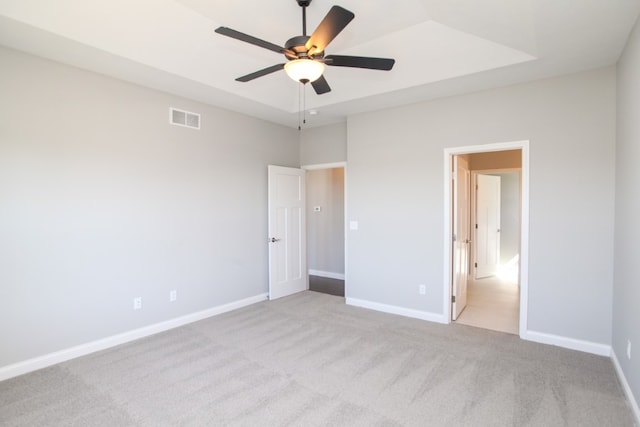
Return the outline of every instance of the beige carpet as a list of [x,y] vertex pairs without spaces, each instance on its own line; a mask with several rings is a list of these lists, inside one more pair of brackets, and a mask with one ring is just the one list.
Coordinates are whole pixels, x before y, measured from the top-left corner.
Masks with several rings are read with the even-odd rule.
[[516,336],[459,325],[442,325],[346,306],[342,298],[311,292],[304,292],[287,298],[255,305],[0,383],[0,426],[174,426],[288,426],[598,426],[633,426],[632,416],[609,359],[519,340]]

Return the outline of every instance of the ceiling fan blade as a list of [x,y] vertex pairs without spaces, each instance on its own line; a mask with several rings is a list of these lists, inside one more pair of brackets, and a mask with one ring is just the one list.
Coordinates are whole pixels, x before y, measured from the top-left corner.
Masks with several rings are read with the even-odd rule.
[[325,17],[318,26],[305,45],[308,50],[313,50],[317,52],[321,52],[325,50],[326,46],[340,33],[355,16],[353,13],[339,6],[333,6]]
[[352,67],[387,71],[392,69],[395,63],[395,59],[368,57],[351,56],[333,55],[329,55],[324,58],[326,64],[332,66]]
[[248,43],[273,51],[278,53],[282,53],[289,52],[294,55],[294,53],[285,48],[269,42],[263,40],[232,29],[227,27],[221,27],[216,28],[215,32],[219,34],[223,35]]
[[277,64],[258,71],[252,73],[235,79],[236,81],[243,82],[247,82],[252,80],[269,74],[280,70],[284,68],[284,64]]
[[316,94],[320,95],[331,91],[331,89],[323,75],[321,77],[311,83],[316,93]]

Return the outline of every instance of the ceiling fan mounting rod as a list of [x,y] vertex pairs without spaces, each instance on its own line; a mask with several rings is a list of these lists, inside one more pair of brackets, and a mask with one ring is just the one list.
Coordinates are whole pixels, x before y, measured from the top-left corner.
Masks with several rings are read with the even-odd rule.
[[302,26],[303,33],[301,33],[305,36],[307,35],[306,26],[306,7],[310,4],[312,0],[297,0],[297,2],[302,9]]
[[304,7],[302,7],[302,21],[303,29],[302,27],[303,35],[305,36],[307,35],[306,26],[306,6]]

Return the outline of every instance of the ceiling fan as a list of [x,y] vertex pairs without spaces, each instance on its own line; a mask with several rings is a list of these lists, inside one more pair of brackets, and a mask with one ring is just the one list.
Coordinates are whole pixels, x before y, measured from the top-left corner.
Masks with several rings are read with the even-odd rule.
[[284,55],[289,62],[274,65],[235,79],[240,82],[247,82],[283,69],[291,78],[304,84],[310,83],[317,94],[322,94],[332,91],[323,75],[325,65],[334,66],[360,68],[390,71],[395,63],[395,59],[369,57],[334,55],[324,55],[325,48],[347,25],[355,17],[353,13],[339,6],[333,6],[311,36],[307,36],[306,25],[306,9],[310,4],[312,0],[295,0],[302,9],[302,29],[303,35],[294,37],[288,40],[283,47],[240,32],[227,27],[220,27],[215,30],[216,33],[258,46]]

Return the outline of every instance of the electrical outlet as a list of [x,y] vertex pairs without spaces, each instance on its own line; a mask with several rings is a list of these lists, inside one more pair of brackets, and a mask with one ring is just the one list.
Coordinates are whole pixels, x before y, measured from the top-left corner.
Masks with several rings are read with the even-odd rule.
[[419,294],[421,295],[425,295],[426,293],[426,285],[422,284],[420,285],[419,286]]
[[628,340],[627,347],[627,357],[630,361],[631,359],[631,342],[632,341]]
[[171,290],[169,294],[169,301],[171,302],[175,302],[177,299],[177,291],[175,290]]
[[136,297],[133,301],[133,309],[136,310],[142,309],[142,298],[140,297]]

